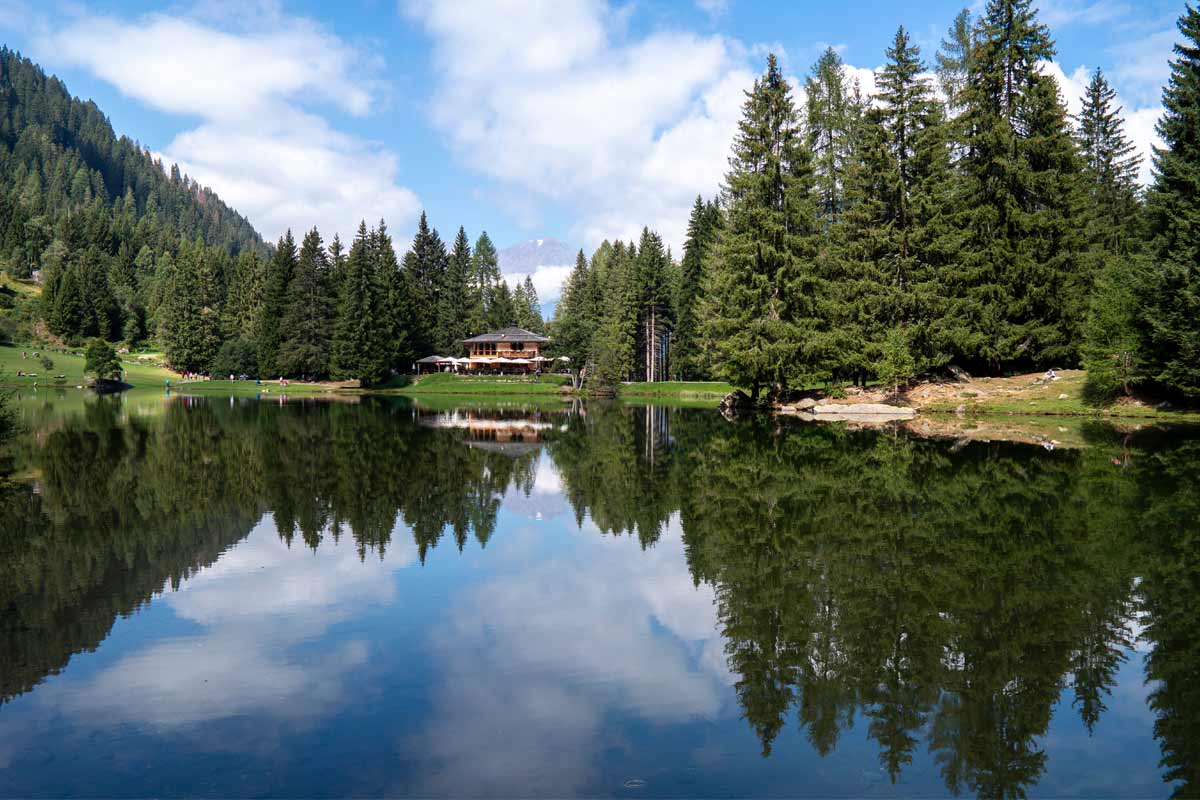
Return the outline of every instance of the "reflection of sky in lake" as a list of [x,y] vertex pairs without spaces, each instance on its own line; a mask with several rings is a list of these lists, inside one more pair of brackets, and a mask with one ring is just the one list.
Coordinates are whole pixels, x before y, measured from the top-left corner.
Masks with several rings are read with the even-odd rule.
[[[397,529],[383,558],[328,537],[314,553],[298,540],[289,548],[277,537],[270,515],[216,561],[117,624],[96,652],[76,654],[67,669],[0,710],[0,795],[84,794],[335,795],[350,793],[421,795],[944,795],[947,789],[923,744],[895,787],[889,783],[863,720],[843,734],[832,755],[818,757],[793,720],[785,727],[767,760],[738,706],[719,633],[712,587],[694,584],[686,562],[678,513],[656,545],[643,551],[636,537],[603,535],[587,519],[580,530],[548,455],[541,454],[530,494],[510,487],[486,550],[469,540],[462,554],[446,539],[420,565],[409,533]],[[1143,680],[1143,653],[1132,652],[1094,735],[1088,736],[1065,690],[1043,741],[1049,760],[1037,795],[1156,795],[1164,793]]]

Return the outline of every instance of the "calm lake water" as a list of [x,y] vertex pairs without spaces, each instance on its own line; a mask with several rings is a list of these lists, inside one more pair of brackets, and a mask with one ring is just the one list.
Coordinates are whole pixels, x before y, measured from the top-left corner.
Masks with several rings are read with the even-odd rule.
[[758,420],[729,423],[713,411],[601,405],[432,408],[404,401],[296,402],[140,397],[88,399],[74,393],[22,399],[27,431],[8,451],[0,494],[0,796],[944,796],[1165,796],[1200,792],[1200,438],[1185,431],[1121,433],[1099,425],[1072,433],[1086,449],[956,441]]

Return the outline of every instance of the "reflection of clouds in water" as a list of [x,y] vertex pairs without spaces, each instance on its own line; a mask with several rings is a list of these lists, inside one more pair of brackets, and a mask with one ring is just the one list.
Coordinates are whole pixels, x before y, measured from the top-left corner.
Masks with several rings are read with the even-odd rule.
[[710,586],[694,587],[683,553],[680,524],[676,515],[656,547],[641,551],[636,537],[607,537],[588,522],[569,553],[495,579],[461,594],[433,636],[432,651],[445,682],[434,698],[433,720],[420,736],[408,743],[439,766],[420,786],[404,788],[420,794],[567,793],[578,790],[594,778],[595,753],[622,743],[603,722],[608,714],[628,714],[658,725],[715,717],[722,709],[730,682]]
[[417,560],[409,531],[398,527],[384,560],[369,558],[361,563],[353,541],[347,536],[336,547],[328,536],[315,553],[303,546],[286,547],[267,518],[247,538],[163,598],[177,616],[205,627],[203,633],[161,640],[124,657],[89,680],[47,684],[40,700],[94,721],[146,723],[161,728],[173,728],[252,713],[293,720],[310,719],[332,710],[343,698],[342,672],[366,662],[369,649],[364,641],[347,641],[316,656],[293,656],[288,649],[324,635],[330,626],[358,614],[365,605],[392,603],[397,595],[392,572]]
[[561,516],[574,517],[574,512],[565,495],[561,478],[550,455],[544,450],[539,454],[530,495],[526,496],[522,487],[517,485],[510,485],[504,494],[503,507],[505,512],[530,519],[555,519]]

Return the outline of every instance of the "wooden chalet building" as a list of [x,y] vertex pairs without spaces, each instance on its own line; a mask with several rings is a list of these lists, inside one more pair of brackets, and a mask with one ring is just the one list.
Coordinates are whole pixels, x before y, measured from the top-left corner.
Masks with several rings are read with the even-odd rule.
[[443,357],[435,355],[426,357],[416,362],[417,372],[442,371],[464,373],[494,373],[520,374],[551,371],[553,359],[545,356],[542,351],[544,345],[550,342],[549,338],[518,327],[506,327],[462,340],[470,355],[464,358]]

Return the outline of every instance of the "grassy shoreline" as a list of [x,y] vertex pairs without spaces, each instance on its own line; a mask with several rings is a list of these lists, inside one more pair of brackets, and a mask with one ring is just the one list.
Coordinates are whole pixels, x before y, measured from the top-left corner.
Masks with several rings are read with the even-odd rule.
[[[124,355],[125,380],[136,390],[168,390],[172,393],[245,397],[282,395],[300,397],[372,395],[435,398],[488,399],[509,402],[532,400],[544,402],[573,398],[568,377],[554,374],[534,378],[514,376],[464,376],[439,372],[414,379],[402,376],[382,386],[363,389],[344,383],[308,383],[290,380],[285,387],[277,381],[184,380],[177,372]],[[1082,401],[1083,372],[1071,371],[1052,386],[1005,396],[980,396],[970,387],[958,387],[956,397],[900,398],[900,403],[916,407],[920,413],[932,415],[1049,417],[1120,421],[1200,423],[1200,409],[1161,409],[1146,404],[1118,403],[1108,407],[1092,407]],[[72,389],[86,387],[83,355],[28,345],[0,345],[0,389]],[[725,381],[666,381],[653,383],[623,383],[617,389],[617,399],[630,402],[658,402],[712,408],[734,388]],[[35,352],[50,358],[53,366],[47,370]],[[1001,379],[983,379],[981,386],[989,386]],[[587,389],[578,396],[588,397]]]

